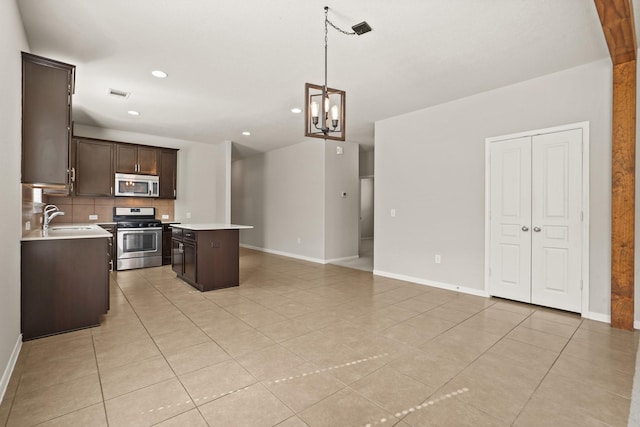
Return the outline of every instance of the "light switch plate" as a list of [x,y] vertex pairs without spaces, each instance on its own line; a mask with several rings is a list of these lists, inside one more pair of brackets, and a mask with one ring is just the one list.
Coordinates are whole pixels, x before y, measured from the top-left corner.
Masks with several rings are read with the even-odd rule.
[[164,213],[161,217],[161,219],[166,220],[164,219],[169,219],[169,215],[165,214]]
[[89,216],[89,220],[98,220],[98,215],[94,214],[90,214]]

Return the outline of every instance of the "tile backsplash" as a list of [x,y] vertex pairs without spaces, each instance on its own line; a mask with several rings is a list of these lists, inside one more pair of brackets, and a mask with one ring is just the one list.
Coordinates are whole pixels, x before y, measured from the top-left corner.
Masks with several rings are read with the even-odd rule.
[[29,223],[31,229],[35,229],[41,227],[42,211],[42,205],[34,201],[33,187],[23,184],[21,185],[22,193],[22,226],[23,234],[26,230],[26,224]]
[[[56,205],[61,211],[65,212],[65,216],[60,216],[55,218],[54,222],[61,223],[88,223],[113,222],[113,207],[156,207],[156,219],[162,219],[162,215],[167,215],[170,217],[164,221],[170,221],[174,220],[174,200],[129,197],[109,198],[72,197],[68,196],[54,196],[50,195],[45,197],[46,203]],[[97,215],[97,219],[90,219],[89,215]]]

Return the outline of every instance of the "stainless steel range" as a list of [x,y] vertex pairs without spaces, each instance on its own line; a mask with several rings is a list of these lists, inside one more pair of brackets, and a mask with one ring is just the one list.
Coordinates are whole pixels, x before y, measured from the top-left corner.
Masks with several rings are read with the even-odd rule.
[[155,219],[155,207],[114,207],[113,219],[117,227],[116,235],[117,247],[117,270],[124,270],[157,266],[162,266],[162,223]]

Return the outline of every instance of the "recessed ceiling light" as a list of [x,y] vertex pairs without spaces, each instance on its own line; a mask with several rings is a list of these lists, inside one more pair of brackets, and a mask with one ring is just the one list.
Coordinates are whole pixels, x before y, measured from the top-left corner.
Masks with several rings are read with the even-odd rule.
[[243,130],[242,135],[246,136],[250,136],[251,134],[252,133],[248,131],[244,131]]
[[299,108],[295,107],[296,108],[292,108],[291,111],[292,113],[297,114],[301,113],[303,111]]
[[158,78],[164,78],[168,77],[168,74],[166,72],[159,70],[155,70],[151,72],[152,75]]
[[128,114],[134,116],[138,116],[141,114],[137,111],[133,110],[131,110],[127,111]]

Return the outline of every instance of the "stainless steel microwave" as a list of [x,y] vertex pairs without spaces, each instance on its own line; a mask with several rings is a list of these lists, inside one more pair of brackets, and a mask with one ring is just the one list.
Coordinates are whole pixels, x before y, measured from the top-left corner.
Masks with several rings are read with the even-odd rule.
[[115,173],[115,196],[151,197],[159,197],[159,177],[152,175],[142,175]]

